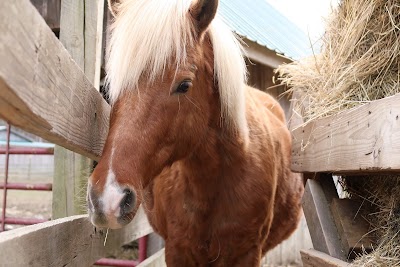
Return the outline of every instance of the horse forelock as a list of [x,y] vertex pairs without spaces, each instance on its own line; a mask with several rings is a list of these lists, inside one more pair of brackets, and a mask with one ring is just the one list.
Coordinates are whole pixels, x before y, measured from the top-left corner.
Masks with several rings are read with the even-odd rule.
[[[110,88],[108,94],[113,104],[125,90],[138,90],[138,83],[141,78],[145,78],[150,82],[164,73],[167,64],[176,64],[177,68],[187,60],[187,51],[194,46],[193,27],[193,21],[188,14],[192,0],[123,0],[118,6],[118,14],[111,26],[111,36],[107,50],[107,76],[106,80]],[[209,33],[213,48],[214,58],[214,70],[215,78],[218,82],[221,104],[222,118],[226,125],[239,131],[246,140],[248,132],[245,114],[245,96],[246,68],[242,53],[242,47],[231,31],[225,26],[221,19],[217,17],[209,27]]]

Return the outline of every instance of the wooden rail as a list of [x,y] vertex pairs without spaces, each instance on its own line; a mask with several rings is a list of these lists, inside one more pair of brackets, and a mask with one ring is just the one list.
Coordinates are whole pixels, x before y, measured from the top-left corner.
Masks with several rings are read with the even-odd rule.
[[27,0],[11,1],[0,1],[0,56],[2,64],[0,64],[0,116],[14,125],[73,151],[97,160],[101,153],[107,134],[110,108],[76,64],[36,10],[34,6]]
[[293,133],[292,170],[305,173],[310,172],[329,172],[342,173],[365,172],[389,172],[400,171],[400,94],[383,99],[374,101],[354,109],[342,112],[336,115],[314,121],[296,129]]
[[64,218],[1,233],[0,244],[0,259],[6,260],[6,266],[90,266],[98,259],[104,256],[106,251],[114,249],[118,246],[146,235],[153,231],[142,208],[140,208],[133,221],[127,226],[119,230],[109,230],[108,235],[106,229],[101,230],[96,228],[91,224],[86,215],[80,215]]
[[303,265],[305,267],[350,267],[351,265],[352,264],[337,259],[326,254],[312,249],[308,249],[310,250],[303,250],[302,249],[301,254]]

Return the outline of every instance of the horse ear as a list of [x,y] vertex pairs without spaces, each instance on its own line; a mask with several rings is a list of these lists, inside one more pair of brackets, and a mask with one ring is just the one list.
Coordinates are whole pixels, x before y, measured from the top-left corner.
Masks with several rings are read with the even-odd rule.
[[195,21],[195,25],[197,26],[198,32],[200,34],[201,34],[206,31],[206,30],[214,18],[216,14],[218,6],[219,1],[217,0],[197,0],[190,8],[190,12]]
[[108,0],[108,7],[111,13],[114,17],[117,15],[117,5],[121,3],[122,0]]

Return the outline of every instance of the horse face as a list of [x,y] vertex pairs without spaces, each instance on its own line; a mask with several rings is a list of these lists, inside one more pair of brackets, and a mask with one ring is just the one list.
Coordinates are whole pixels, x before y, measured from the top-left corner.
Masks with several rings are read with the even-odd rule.
[[[140,203],[146,200],[143,193],[151,186],[151,181],[166,167],[177,161],[189,156],[191,152],[201,146],[201,141],[207,138],[207,130],[212,118],[220,118],[219,96],[214,88],[213,59],[211,43],[207,35],[203,34],[200,26],[205,29],[208,25],[203,19],[212,20],[213,16],[203,16],[198,20],[193,20],[195,24],[192,31],[194,43],[186,47],[187,56],[185,62],[178,64],[172,57],[164,72],[151,80],[146,75],[142,75],[135,90],[125,90],[118,98],[113,105],[110,121],[110,128],[102,156],[95,170],[89,179],[88,196],[89,215],[93,224],[100,227],[118,228],[127,224],[132,220]],[[192,10],[210,10],[197,7]]]

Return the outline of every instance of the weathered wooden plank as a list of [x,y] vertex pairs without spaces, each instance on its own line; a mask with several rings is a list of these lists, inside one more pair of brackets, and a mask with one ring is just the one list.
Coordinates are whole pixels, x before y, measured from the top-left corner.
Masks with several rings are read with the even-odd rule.
[[[89,174],[91,173],[91,161],[85,157],[68,150],[60,146],[56,146],[54,156],[54,170],[53,189],[52,210],[52,219],[62,218],[74,215],[86,214],[84,193],[86,188],[85,183]],[[85,68],[85,15],[84,1],[78,0],[61,0],[61,7],[60,32],[60,41],[83,72]],[[93,82],[89,76],[85,73],[89,81]]]
[[323,253],[316,250],[310,249],[308,250],[301,250],[300,252],[302,257],[303,267],[349,267],[352,265],[351,264],[335,258]]
[[[63,0],[61,4],[60,41],[64,45],[75,61],[85,73],[87,78],[94,84],[96,89],[99,90],[100,67],[102,48],[102,33],[104,6],[104,0],[92,0],[88,1],[74,0]],[[93,163],[90,159],[60,147],[56,146],[54,160],[54,167],[53,200],[52,219],[82,214],[86,213],[85,197],[88,177],[92,169]]]
[[54,171],[53,188],[52,211],[52,219],[56,219],[86,213],[86,195],[87,181],[92,169],[93,161],[86,157],[63,148],[56,145],[54,155]]
[[152,229],[142,208],[140,208],[133,221],[128,225],[122,229],[116,230],[109,230],[108,235],[106,230],[100,230],[93,227],[86,215],[79,215],[51,221],[6,232],[0,234],[0,252],[1,266],[30,266],[34,267],[51,266],[90,266],[98,259],[105,255],[106,251],[114,249],[117,245],[121,245],[151,233]]
[[161,249],[161,250],[150,257],[138,265],[137,267],[165,267],[167,266],[165,262],[165,249]]
[[322,187],[317,181],[309,179],[307,182],[302,202],[303,208],[313,245],[314,248],[336,258],[342,259],[346,259],[345,251],[341,243],[329,206]]
[[367,234],[369,230],[369,225],[367,221],[361,217],[358,213],[361,203],[348,199],[334,199],[331,205],[331,209],[343,246],[346,251],[348,258],[353,259],[358,255],[362,254],[365,251],[369,252],[372,251],[374,242],[372,240]]
[[293,137],[292,170],[299,172],[327,172],[383,171],[387,172],[394,171],[400,171],[400,94],[374,101],[357,108],[311,122],[304,126],[300,127],[293,131]]
[[103,43],[103,32],[104,18],[105,0],[85,0],[85,26],[84,30],[85,46],[85,65],[84,69],[85,73],[96,89],[99,90],[100,82],[100,76],[102,60],[102,55],[103,51],[102,47]]
[[79,69],[68,53],[54,35],[39,14],[28,0],[19,1],[0,1],[0,60],[8,64],[0,64],[0,117],[23,129],[76,152],[94,159],[98,159],[103,147],[108,130],[108,123],[110,108]]

